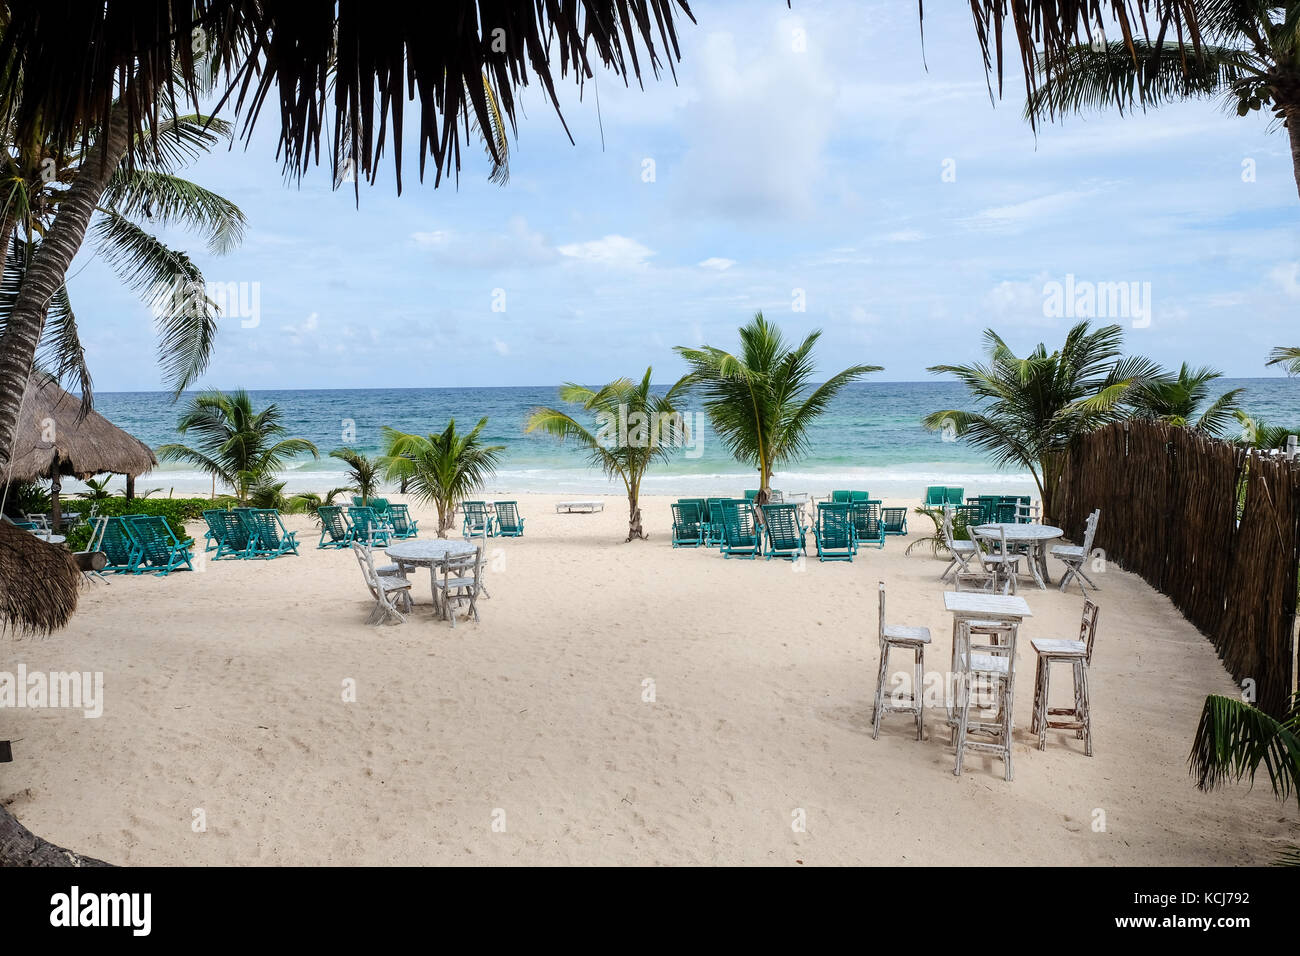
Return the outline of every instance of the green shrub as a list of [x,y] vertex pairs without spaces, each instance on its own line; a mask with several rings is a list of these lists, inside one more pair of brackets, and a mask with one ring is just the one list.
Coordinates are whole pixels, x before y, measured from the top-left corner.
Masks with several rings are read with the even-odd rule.
[[[97,515],[101,517],[113,517],[130,514],[135,515],[159,515],[165,518],[169,526],[178,539],[183,540],[187,537],[184,530],[184,522],[201,519],[203,511],[215,507],[214,502],[207,498],[136,498],[129,500],[123,497],[112,497],[95,502]],[[93,529],[88,520],[83,521],[67,532],[67,545],[72,551],[83,550],[88,543]],[[84,519],[89,519],[89,507],[80,508],[70,501],[64,510],[81,511]]]

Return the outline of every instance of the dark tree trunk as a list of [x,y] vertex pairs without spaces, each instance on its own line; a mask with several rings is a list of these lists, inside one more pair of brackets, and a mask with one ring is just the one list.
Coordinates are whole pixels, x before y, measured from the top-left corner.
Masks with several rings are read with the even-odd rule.
[[61,521],[61,504],[60,500],[61,486],[60,476],[56,468],[51,475],[51,495],[50,530],[52,535],[58,533]]
[[133,500],[135,496],[135,475],[126,475],[125,496],[126,500]]
[[1300,105],[1287,105],[1283,107],[1289,137],[1293,167],[1293,174],[1296,181],[1298,194],[1300,191]]
[[10,866],[19,867],[101,867],[111,865],[100,860],[81,855],[57,846],[31,833],[4,807],[0,805],[0,867]]
[[125,104],[114,107],[104,135],[87,156],[76,179],[64,195],[59,211],[32,260],[13,306],[6,331],[0,343],[0,465],[7,465],[20,411],[21,402],[44,326],[50,300],[64,282],[69,265],[82,243],[96,206],[127,149],[129,129]]

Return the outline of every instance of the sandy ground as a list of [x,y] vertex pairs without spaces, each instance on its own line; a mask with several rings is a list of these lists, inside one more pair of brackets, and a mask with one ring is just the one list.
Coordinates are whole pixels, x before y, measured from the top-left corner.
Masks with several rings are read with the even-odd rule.
[[[878,656],[875,582],[887,583],[891,621],[929,626],[935,638],[926,668],[946,670],[952,631],[937,579],[944,563],[891,537],[884,551],[864,550],[853,564],[723,560],[715,550],[672,550],[668,498],[643,501],[650,541],[625,545],[626,503],[608,495],[603,515],[555,515],[556,496],[522,496],[526,537],[489,541],[492,566],[481,622],[451,627],[431,618],[427,575],[416,575],[417,611],[406,625],[373,629],[364,623],[370,602],[351,551],[319,551],[309,518],[290,518],[306,543],[301,555],[268,562],[208,561],[200,573],[124,578],[85,589],[72,627],[54,637],[0,643],[0,671],[103,671],[107,704],[98,720],[67,710],[0,710],[0,736],[14,739],[15,762],[0,765],[0,796],[30,828],[57,842],[120,864],[424,864],[447,863],[790,864],[1263,864],[1300,835],[1292,808],[1274,802],[1264,785],[1205,795],[1194,788],[1185,764],[1203,697],[1235,690],[1210,645],[1157,592],[1114,567],[1102,576],[1100,631],[1092,672],[1095,757],[1071,733],[1051,732],[1045,753],[1028,734],[1035,636],[1075,636],[1081,594],[1021,588],[1035,615],[1021,628],[1014,782],[1003,782],[1001,761],[971,755],[958,779],[940,711],[930,711],[923,743],[906,716],[887,716],[879,740],[870,739],[870,718]],[[356,702],[343,701],[347,681],[356,681]],[[930,522],[913,515],[914,534]]]

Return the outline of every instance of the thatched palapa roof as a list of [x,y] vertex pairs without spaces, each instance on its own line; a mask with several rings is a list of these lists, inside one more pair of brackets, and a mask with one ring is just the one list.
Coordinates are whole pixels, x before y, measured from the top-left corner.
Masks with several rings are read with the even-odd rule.
[[158,462],[148,446],[94,411],[80,417],[80,400],[64,390],[47,374],[33,370],[24,396],[7,481],[22,481],[49,477],[53,471],[83,479],[98,473],[115,473],[134,477],[155,468]]
[[11,628],[21,632],[47,633],[64,627],[76,607],[81,578],[75,560],[66,548],[46,543],[27,531],[7,522],[0,521],[0,630]]

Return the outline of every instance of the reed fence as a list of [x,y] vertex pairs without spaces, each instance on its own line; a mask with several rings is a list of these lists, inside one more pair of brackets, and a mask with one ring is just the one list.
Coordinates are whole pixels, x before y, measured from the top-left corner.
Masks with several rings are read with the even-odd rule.
[[[1280,717],[1294,691],[1297,663],[1295,634],[1300,547],[1300,464],[1162,423],[1133,421],[1111,425],[1082,436],[1069,454],[1052,503],[1052,521],[1078,542],[1088,514],[1096,507],[1103,511],[1094,543],[1106,561],[1137,574],[1171,599],[1175,606],[1206,635],[1236,681],[1254,680],[1257,706]],[[1244,481],[1244,508],[1239,510],[1239,495]]]

